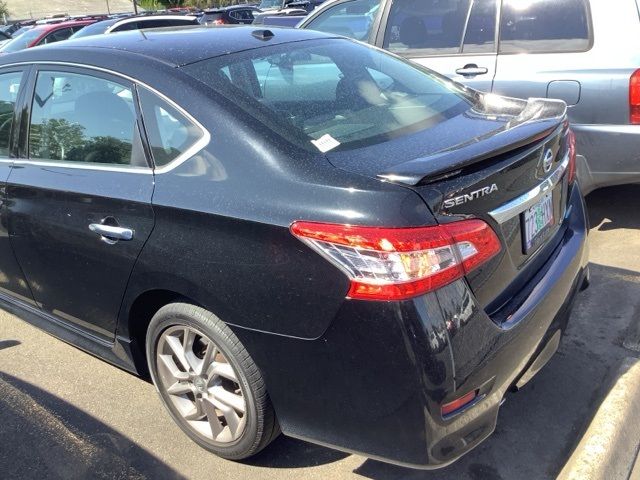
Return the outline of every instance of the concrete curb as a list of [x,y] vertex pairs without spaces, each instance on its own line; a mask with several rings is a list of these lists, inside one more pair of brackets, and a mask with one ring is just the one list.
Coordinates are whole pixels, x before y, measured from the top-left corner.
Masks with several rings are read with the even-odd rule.
[[572,455],[558,476],[558,480],[612,480],[621,479],[628,480],[632,474],[637,475],[639,467],[636,463],[640,441],[640,359],[628,357],[622,363],[612,380],[610,389],[588,428]]

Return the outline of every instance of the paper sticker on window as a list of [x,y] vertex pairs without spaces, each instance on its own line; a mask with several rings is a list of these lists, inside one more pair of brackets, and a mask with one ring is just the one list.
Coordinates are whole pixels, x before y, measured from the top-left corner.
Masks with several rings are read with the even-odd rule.
[[340,142],[335,139],[329,134],[326,134],[316,140],[311,141],[323,154],[335,148],[340,145]]

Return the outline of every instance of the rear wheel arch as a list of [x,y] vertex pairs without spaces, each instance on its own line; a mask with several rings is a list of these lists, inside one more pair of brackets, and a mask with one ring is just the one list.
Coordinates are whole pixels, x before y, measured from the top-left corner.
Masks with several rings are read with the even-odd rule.
[[139,375],[145,378],[150,378],[145,349],[146,336],[149,325],[154,315],[163,307],[169,304],[178,302],[191,304],[197,306],[201,306],[198,302],[187,296],[176,291],[164,289],[154,289],[145,291],[139,294],[131,304],[125,318],[125,326],[126,330],[120,332],[122,336],[128,337],[131,342],[131,348],[134,364]]

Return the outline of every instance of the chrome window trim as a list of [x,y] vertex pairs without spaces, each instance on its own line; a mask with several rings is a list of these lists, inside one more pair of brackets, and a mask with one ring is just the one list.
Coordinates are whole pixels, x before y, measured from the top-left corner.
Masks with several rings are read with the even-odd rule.
[[[101,67],[71,62],[53,61],[27,61],[0,65],[0,74],[3,69],[19,66],[63,66],[80,68],[102,72],[124,79],[151,92],[180,112],[202,132],[201,138],[183,153],[167,164],[159,168],[131,167],[122,167],[96,164],[80,163],[74,165],[73,162],[59,161],[46,161],[26,159],[10,159],[9,161],[16,164],[27,164],[44,166],[108,171],[147,174],[161,174],[169,172],[197,154],[210,143],[211,137],[208,130],[182,107],[165,95],[149,85],[125,74]],[[0,162],[5,162],[1,158]]]
[[[191,15],[152,15],[154,16],[138,17],[126,18],[118,21],[106,29],[105,34],[109,34],[113,32],[114,29],[127,24],[139,22],[143,23],[152,21],[160,19],[163,20],[181,20],[185,19],[195,21],[198,17]],[[185,25],[187,24],[185,20]]]
[[569,164],[569,154],[567,153],[558,167],[551,173],[547,179],[533,189],[497,208],[489,212],[489,215],[500,224],[504,223],[532,206],[547,192],[553,189],[560,181]]

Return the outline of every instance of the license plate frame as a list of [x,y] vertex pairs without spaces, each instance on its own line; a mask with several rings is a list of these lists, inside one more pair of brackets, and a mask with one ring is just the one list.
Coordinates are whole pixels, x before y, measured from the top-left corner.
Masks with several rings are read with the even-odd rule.
[[544,194],[535,204],[525,210],[521,215],[522,242],[524,254],[528,254],[537,248],[544,240],[555,223],[553,199],[553,192],[549,191]]

